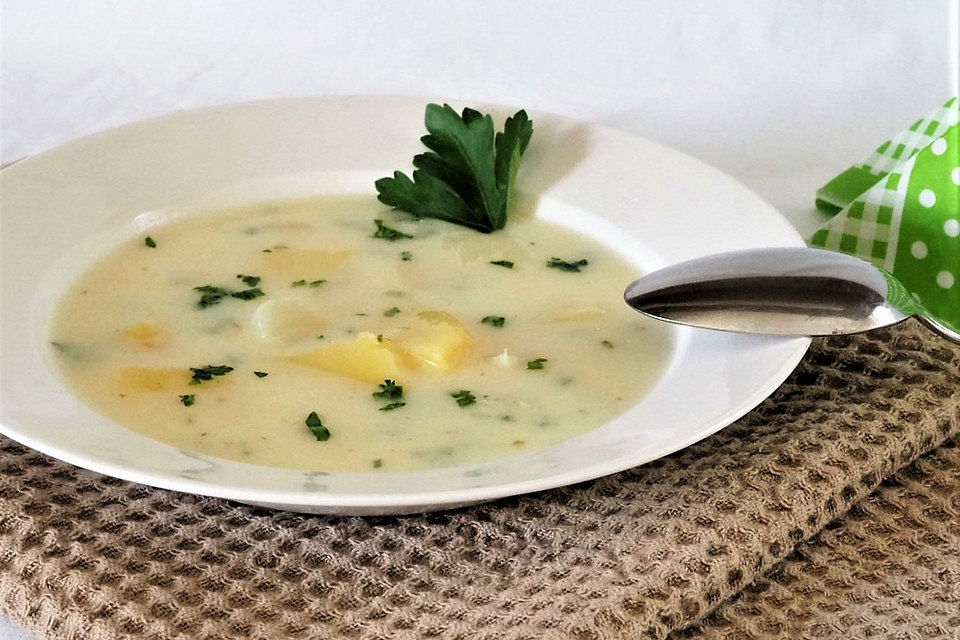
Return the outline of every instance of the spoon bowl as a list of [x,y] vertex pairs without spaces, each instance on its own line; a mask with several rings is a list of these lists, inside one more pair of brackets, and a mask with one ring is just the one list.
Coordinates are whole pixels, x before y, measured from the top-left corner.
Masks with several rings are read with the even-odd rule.
[[888,326],[916,316],[932,330],[960,344],[960,335],[930,316],[919,302],[888,272],[862,259],[832,251],[799,247],[756,249],[720,254],[676,264],[648,275],[630,284],[624,294],[626,303],[641,313],[668,322],[718,330],[791,336],[817,336],[857,333]]

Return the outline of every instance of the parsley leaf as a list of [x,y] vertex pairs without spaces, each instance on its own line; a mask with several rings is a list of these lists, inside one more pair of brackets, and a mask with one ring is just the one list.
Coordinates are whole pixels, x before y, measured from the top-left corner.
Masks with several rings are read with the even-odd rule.
[[[258,287],[254,287],[240,291],[232,291],[224,287],[208,285],[194,287],[193,290],[201,294],[200,300],[197,302],[199,308],[203,309],[219,303],[226,297],[231,297],[242,300],[250,300],[265,295],[263,291]],[[248,278],[259,282],[259,278],[252,276],[242,276],[238,275],[238,278],[244,279]]]
[[318,441],[325,441],[329,439],[331,435],[329,430],[323,425],[317,413],[313,410],[308,416],[305,421],[305,424]]
[[494,316],[486,316],[482,318],[481,323],[489,325],[493,327],[499,328],[504,326],[505,322],[505,318],[500,316]]
[[539,358],[527,362],[527,370],[540,370],[544,369],[544,364],[549,361],[544,358]]
[[155,241],[152,237],[148,236],[146,236],[144,240],[144,243],[147,247],[152,248],[156,248],[157,246],[156,242]]
[[264,292],[259,288],[252,288],[244,290],[230,293],[231,297],[243,300],[250,300],[264,295]]
[[179,397],[182,404],[187,407],[192,406],[195,402],[195,394],[188,394],[186,395],[180,395]]
[[257,287],[261,280],[261,277],[239,274],[237,274],[237,278],[241,280],[243,283],[249,287]]
[[194,291],[201,293],[201,297],[197,304],[201,308],[205,308],[219,303],[225,297],[230,295],[230,291],[222,287],[208,285],[198,286],[193,288]]
[[405,406],[405,402],[400,401],[398,402],[393,402],[383,406],[378,410],[383,411],[389,411],[397,409],[401,407]]
[[374,238],[384,239],[390,241],[396,241],[402,239],[411,239],[413,236],[384,225],[382,219],[375,219],[374,221],[377,227],[376,231],[373,235]]
[[378,386],[380,390],[372,393],[373,397],[381,399],[394,399],[402,397],[403,393],[403,386],[395,384],[395,381],[386,378],[383,383]]
[[512,269],[514,265],[514,262],[506,260],[500,260],[496,261],[490,261],[490,264],[507,268]]
[[451,396],[456,399],[457,403],[461,408],[472,404],[476,402],[475,396],[468,390],[461,390],[459,391],[450,393]]
[[546,264],[547,267],[557,269],[568,272],[581,272],[581,267],[589,265],[588,260],[582,259],[575,262],[568,262],[555,257],[552,257]]
[[233,367],[225,365],[207,365],[206,367],[196,368],[191,367],[192,377],[190,384],[199,384],[204,381],[212,380],[216,376],[222,376],[234,370]]
[[504,131],[495,134],[492,117],[466,107],[460,115],[449,105],[428,104],[425,111],[425,126],[429,134],[420,138],[429,151],[414,156],[413,162],[415,169],[412,180],[400,171],[375,182],[379,200],[385,204],[408,212],[422,218],[436,218],[487,233],[503,228],[506,223],[510,196],[520,160],[532,136],[533,126],[524,110],[505,120]]

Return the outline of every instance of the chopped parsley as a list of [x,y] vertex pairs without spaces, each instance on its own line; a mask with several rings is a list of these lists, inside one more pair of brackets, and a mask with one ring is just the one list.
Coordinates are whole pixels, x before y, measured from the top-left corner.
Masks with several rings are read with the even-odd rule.
[[400,255],[401,255],[401,260],[404,261],[411,261],[413,256],[412,252],[407,251],[403,251]]
[[460,390],[456,392],[450,392],[450,394],[461,408],[472,404],[476,402],[475,396],[468,390]]
[[512,269],[514,265],[514,262],[506,260],[500,260],[496,261],[490,261],[490,264],[507,268]]
[[291,287],[301,287],[308,286],[313,288],[318,287],[328,281],[325,279],[320,279],[307,282],[306,278],[291,282]]
[[374,392],[372,393],[373,397],[380,399],[394,399],[401,398],[403,394],[403,386],[395,384],[395,381],[386,378],[383,383],[379,385],[379,391]]
[[374,219],[377,229],[372,237],[383,239],[390,241],[396,241],[402,239],[410,239],[414,236],[406,234],[383,224],[383,219]]
[[499,328],[504,326],[505,322],[505,318],[500,316],[494,316],[485,316],[481,321],[482,324],[486,324],[490,326]]
[[145,247],[146,246],[150,248],[154,248],[158,247],[154,239],[150,236],[146,236],[144,240]]
[[[250,300],[264,295],[264,293],[259,287],[254,287],[240,291],[232,291],[224,287],[209,285],[203,285],[192,288],[201,295],[197,306],[202,309],[220,303],[225,297],[231,297],[242,300]],[[243,276],[249,278],[255,278],[251,276]]]
[[383,315],[387,317],[392,317],[400,313],[400,309],[397,307],[393,307],[385,311]]
[[511,192],[521,158],[531,138],[533,127],[525,111],[521,110],[506,120],[503,131],[496,134],[491,116],[466,107],[459,115],[450,105],[427,104],[425,115],[425,124],[428,134],[420,139],[429,150],[413,157],[414,172],[412,178],[398,171],[375,182],[379,200],[385,204],[411,213],[420,218],[436,218],[487,233],[503,228],[506,223]]
[[222,376],[234,370],[233,367],[225,365],[207,365],[206,367],[196,368],[191,367],[192,377],[190,384],[199,384],[204,381],[212,380],[216,376]]
[[267,372],[257,371],[252,372],[259,378],[261,378],[265,377],[269,375]]
[[383,406],[378,410],[383,411],[389,411],[397,409],[404,406],[407,403],[400,401],[397,402],[393,402]]
[[192,406],[195,402],[195,394],[189,394],[185,395],[179,395],[179,398],[182,404],[187,407]]
[[372,467],[374,468],[378,468],[382,467],[383,463],[383,459],[374,459],[372,462]]
[[205,308],[219,303],[225,297],[230,295],[230,291],[222,287],[207,285],[192,288],[194,291],[202,293],[197,305],[201,308]]
[[305,423],[311,433],[316,437],[317,441],[325,441],[329,439],[331,435],[329,430],[323,425],[317,413],[314,411],[307,416]]
[[600,342],[603,346],[609,349],[613,349],[614,347],[613,343],[608,340],[604,340]]
[[544,364],[549,361],[544,358],[537,358],[534,360],[527,362],[527,370],[540,370],[544,369]]
[[583,259],[573,262],[568,262],[555,257],[553,257],[546,263],[546,267],[560,269],[558,270],[569,272],[580,272],[582,267],[586,266],[589,264],[588,260]]
[[264,295],[264,292],[258,287],[230,293],[231,297],[242,300],[251,300]]
[[237,274],[237,278],[241,280],[245,285],[252,288],[257,286],[261,281],[261,278],[256,276]]

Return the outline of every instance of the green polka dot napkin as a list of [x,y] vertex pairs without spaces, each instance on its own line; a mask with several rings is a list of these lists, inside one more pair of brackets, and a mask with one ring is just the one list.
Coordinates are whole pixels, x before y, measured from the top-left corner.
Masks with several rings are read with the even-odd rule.
[[811,245],[859,256],[893,273],[930,313],[949,326],[960,331],[960,123],[960,102],[955,96],[928,116],[884,143],[863,163],[850,168],[818,190],[816,204],[820,208],[837,214],[811,237]]

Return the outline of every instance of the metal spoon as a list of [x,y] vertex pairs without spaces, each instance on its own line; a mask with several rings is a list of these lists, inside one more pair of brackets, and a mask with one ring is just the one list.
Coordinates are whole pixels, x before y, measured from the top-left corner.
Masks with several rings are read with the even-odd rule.
[[769,248],[726,253],[680,263],[652,273],[630,284],[624,294],[627,305],[648,316],[674,323],[727,331],[795,336],[815,336],[857,333],[895,324],[914,316],[934,332],[960,344],[960,333],[933,319],[918,301],[888,272],[858,258],[836,252],[809,248]]

